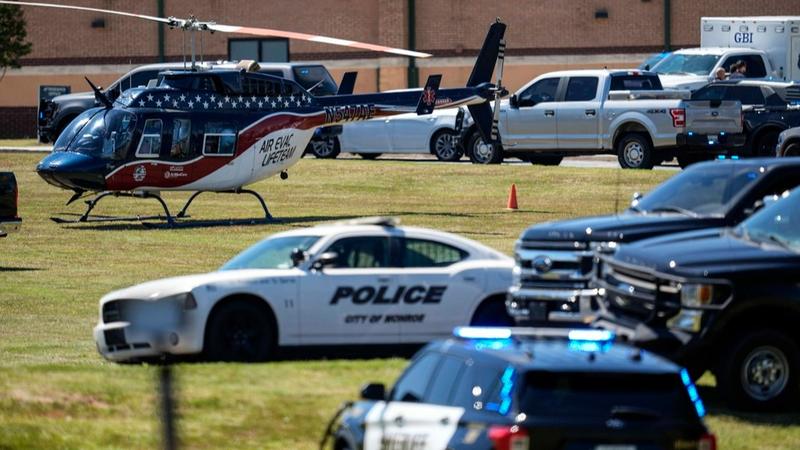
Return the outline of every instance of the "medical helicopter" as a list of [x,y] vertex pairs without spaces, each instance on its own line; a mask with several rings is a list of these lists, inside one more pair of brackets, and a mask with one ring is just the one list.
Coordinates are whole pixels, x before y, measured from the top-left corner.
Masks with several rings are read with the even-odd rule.
[[[317,97],[294,81],[243,69],[199,69],[196,65],[194,33],[224,32],[305,40],[421,58],[430,54],[322,36],[268,29],[226,25],[190,19],[166,18],[85,7],[0,0],[0,4],[10,4],[106,13],[159,22],[190,33],[192,56],[188,70],[161,72],[158,85],[129,88],[113,101],[87,79],[100,106],[87,110],[68,125],[54,144],[53,152],[43,159],[36,168],[39,175],[50,184],[74,192],[67,204],[87,195],[96,194],[87,204],[86,212],[75,220],[52,218],[58,223],[157,219],[166,221],[166,226],[176,226],[194,199],[203,192],[249,194],[256,197],[264,210],[264,219],[247,219],[247,224],[273,220],[262,196],[243,187],[277,174],[286,179],[288,168],[297,163],[316,129],[335,125],[410,112],[429,114],[436,108],[467,107],[488,144],[500,142],[497,131],[498,107],[492,112],[489,102],[493,99],[496,106],[507,92],[501,85],[505,45],[504,36],[506,25],[498,20],[490,27],[466,86],[462,88],[439,89],[441,75],[431,75],[423,88],[383,93],[341,95]],[[107,196],[157,199],[166,216],[96,217],[89,215],[99,201]],[[160,195],[161,191],[194,191],[178,215],[173,216]],[[490,83],[496,64],[498,68],[497,83]]]

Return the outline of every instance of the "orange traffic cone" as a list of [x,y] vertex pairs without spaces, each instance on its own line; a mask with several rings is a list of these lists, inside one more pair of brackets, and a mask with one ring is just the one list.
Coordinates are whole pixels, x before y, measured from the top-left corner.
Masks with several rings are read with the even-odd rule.
[[512,183],[509,196],[508,199],[507,205],[507,209],[513,211],[518,210],[518,208],[516,188],[515,184]]

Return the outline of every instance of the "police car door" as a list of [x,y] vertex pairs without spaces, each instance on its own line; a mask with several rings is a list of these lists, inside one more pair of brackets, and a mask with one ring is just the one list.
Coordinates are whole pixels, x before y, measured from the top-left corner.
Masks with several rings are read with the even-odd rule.
[[397,343],[399,339],[399,323],[386,321],[386,316],[393,314],[401,305],[390,302],[399,285],[398,269],[389,267],[389,235],[360,236],[340,237],[318,254],[333,252],[337,254],[336,262],[332,266],[309,272],[301,286],[300,322],[303,344]]
[[459,427],[459,422],[465,411],[465,408],[450,406],[451,399],[458,376],[463,370],[464,362],[457,358],[435,352],[427,352],[417,358],[398,381],[391,393],[391,398],[388,402],[376,404],[365,417],[364,450],[404,449],[425,450],[443,450],[450,448],[450,444]]
[[398,265],[404,268],[400,284],[404,290],[402,303],[406,307],[391,320],[399,321],[402,342],[411,343],[427,342],[432,339],[449,336],[455,326],[469,324],[471,313],[483,293],[484,270],[479,267],[464,267],[457,264],[470,256],[467,252],[448,244],[420,237],[397,237],[394,253],[398,255]]

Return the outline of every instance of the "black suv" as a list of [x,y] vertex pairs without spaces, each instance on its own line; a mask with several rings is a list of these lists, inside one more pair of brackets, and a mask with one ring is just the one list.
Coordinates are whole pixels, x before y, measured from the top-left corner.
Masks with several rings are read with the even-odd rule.
[[22,221],[18,216],[18,189],[16,180],[14,174],[10,172],[0,172],[0,238],[6,237],[8,233],[18,231]]
[[622,214],[580,218],[534,225],[521,234],[515,249],[516,263],[507,302],[508,313],[521,325],[553,324],[557,322],[577,322],[589,320],[597,310],[595,290],[588,285],[595,270],[595,252],[612,252],[618,245],[678,232],[737,225],[761,205],[762,198],[800,185],[800,158],[759,159],[714,161],[695,165],[669,179],[643,197],[636,195],[630,208]]
[[722,396],[737,407],[766,410],[795,405],[800,396],[800,277],[800,190],[795,189],[735,227],[688,232],[646,240],[620,247],[614,255],[603,257],[595,284],[598,288],[603,309],[595,325],[612,330],[640,345],[668,356],[687,366],[694,377],[709,369],[715,374]]
[[668,360],[613,341],[613,334],[603,330],[575,330],[484,328],[463,327],[455,330],[455,338],[434,342],[419,351],[388,394],[382,384],[368,384],[362,390],[362,400],[347,406],[334,436],[334,449],[492,449],[496,450],[549,449],[713,449],[716,440],[703,424],[705,409],[687,372]]

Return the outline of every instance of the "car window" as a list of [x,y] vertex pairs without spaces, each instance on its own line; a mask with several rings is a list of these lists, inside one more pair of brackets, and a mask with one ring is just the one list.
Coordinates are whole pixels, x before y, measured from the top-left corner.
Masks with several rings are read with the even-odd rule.
[[420,402],[424,400],[429,381],[440,359],[440,355],[434,352],[428,352],[417,358],[406,370],[394,387],[390,396],[392,401],[413,402]]
[[498,388],[502,374],[505,368],[499,366],[477,362],[471,360],[467,360],[464,371],[461,375],[458,383],[454,383],[455,390],[451,404],[471,410],[482,411],[486,408],[487,399],[496,391],[499,396]]
[[759,55],[733,55],[726,58],[722,66],[730,74],[731,65],[739,61],[743,61],[746,65],[745,78],[762,78],[766,77],[766,69],[761,56]]
[[151,79],[158,79],[159,70],[143,70],[145,71],[140,71],[133,74],[123,87],[123,91],[131,87],[146,87]]
[[350,237],[339,239],[330,246],[327,251],[337,253],[338,257],[334,267],[341,268],[364,268],[389,267],[389,241],[388,237],[375,236],[361,236],[359,237]]
[[539,103],[550,102],[555,101],[560,78],[547,78],[538,81],[529,87],[518,96],[518,105],[522,107],[525,106],[532,106]]
[[761,105],[765,104],[765,99],[760,87],[756,86],[729,86],[725,94],[724,100],[736,100],[740,101],[742,105]]
[[455,392],[454,386],[458,385],[465,368],[464,360],[450,355],[444,355],[438,367],[427,395],[426,402],[436,404],[447,405],[451,404],[453,396]]
[[160,152],[161,145],[162,125],[162,119],[147,119],[145,123],[140,142],[136,152],[136,157],[158,157]]
[[468,253],[462,250],[446,244],[429,240],[409,238],[402,238],[400,242],[401,267],[445,267],[461,261],[467,257]]
[[661,90],[662,86],[659,77],[656,75],[613,75],[611,78],[610,90]]
[[565,97],[565,101],[584,101],[593,100],[596,95],[598,83],[598,77],[570,77],[569,80]]
[[713,84],[704,87],[694,92],[691,96],[692,100],[721,100],[724,98],[727,87],[726,85],[713,85]]

